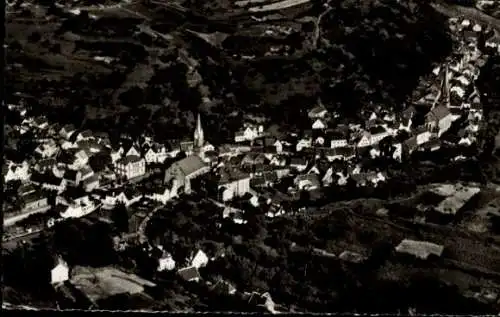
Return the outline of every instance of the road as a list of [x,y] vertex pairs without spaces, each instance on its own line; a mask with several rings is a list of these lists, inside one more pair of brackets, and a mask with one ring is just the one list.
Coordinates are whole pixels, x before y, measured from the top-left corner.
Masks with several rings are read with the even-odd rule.
[[97,11],[102,11],[115,9],[120,8],[121,8],[125,5],[132,5],[137,3],[140,1],[133,1],[125,0],[121,2],[116,4],[105,6],[102,5],[98,6],[82,6],[70,7],[66,8],[68,11],[73,10]]
[[2,241],[2,245],[4,249],[8,250],[13,249],[17,247],[18,242],[25,240],[28,241],[40,236],[44,229],[38,229],[40,230],[33,231],[30,233],[25,233]]
[[143,220],[139,226],[138,231],[137,229],[138,239],[140,244],[149,243],[146,235],[145,230],[149,221],[155,213],[164,207],[163,205],[162,205],[155,208],[151,211],[148,214]]
[[331,0],[330,0],[325,3],[325,4],[327,7],[327,9],[319,15],[315,23],[315,28],[313,36],[313,46],[312,44],[313,49],[316,49],[317,47],[317,43],[320,36],[320,26],[322,18],[333,9],[333,8],[329,6],[329,4]]
[[4,218],[4,226],[11,226],[20,221],[24,219],[25,219],[31,215],[48,211],[48,210],[52,207],[48,206],[46,207],[40,208],[29,212],[15,215],[10,217]]
[[450,5],[439,2],[434,2],[430,4],[434,9],[442,14],[449,17],[456,17],[463,16],[489,25],[493,28],[498,32],[500,32],[500,20],[493,17],[475,8],[469,7],[465,7],[457,5]]

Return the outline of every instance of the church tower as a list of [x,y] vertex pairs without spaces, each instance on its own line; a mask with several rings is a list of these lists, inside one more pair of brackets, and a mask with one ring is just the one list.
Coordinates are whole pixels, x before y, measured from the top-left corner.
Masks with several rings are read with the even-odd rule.
[[198,114],[196,128],[194,132],[194,146],[195,150],[199,150],[204,144],[204,133],[202,128],[200,114]]
[[443,76],[443,80],[441,89],[441,95],[444,105],[448,107],[450,106],[450,95],[449,76],[449,70],[448,63],[445,67]]

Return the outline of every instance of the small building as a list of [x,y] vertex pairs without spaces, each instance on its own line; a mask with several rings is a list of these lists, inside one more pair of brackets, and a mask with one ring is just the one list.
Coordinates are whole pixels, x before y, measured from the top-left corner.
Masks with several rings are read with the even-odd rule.
[[294,183],[298,188],[300,190],[309,190],[307,191],[314,190],[320,188],[321,184],[320,180],[317,174],[313,173],[311,174],[307,174],[299,175],[294,179]]
[[69,268],[66,262],[60,257],[58,257],[58,263],[51,271],[51,284],[54,285],[61,284],[69,280]]
[[189,267],[178,270],[177,272],[183,279],[189,282],[198,282],[202,279],[197,268],[195,267]]
[[427,259],[430,255],[434,255],[440,257],[444,249],[445,248],[441,245],[425,241],[417,241],[408,239],[404,239],[395,249],[397,253],[404,253],[409,254],[421,259]]
[[173,259],[170,253],[164,252],[163,253],[162,257],[158,260],[158,264],[157,271],[171,271],[175,269],[176,263]]
[[311,109],[308,113],[308,117],[311,119],[322,119],[326,116],[328,112],[326,108],[322,105],[320,104]]
[[317,119],[313,122],[312,127],[312,129],[315,130],[325,130],[327,127],[326,123],[321,119]]
[[23,211],[26,212],[34,211],[48,207],[48,199],[40,193],[38,192],[33,192],[22,197]]
[[76,128],[71,124],[66,124],[68,125],[64,125],[59,132],[59,135],[63,138],[67,140],[69,140],[69,139],[71,136],[76,130]]
[[206,266],[208,264],[209,260],[208,256],[202,250],[198,250],[197,252],[192,258],[190,262],[192,268],[193,267],[198,268]]

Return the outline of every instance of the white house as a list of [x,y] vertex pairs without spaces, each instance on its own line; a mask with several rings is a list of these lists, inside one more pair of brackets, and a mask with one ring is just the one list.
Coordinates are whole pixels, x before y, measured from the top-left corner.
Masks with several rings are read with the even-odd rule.
[[312,146],[312,138],[303,138],[301,139],[300,139],[296,146],[296,151],[300,151],[304,148],[308,148]]
[[333,169],[331,166],[325,173],[321,180],[321,181],[324,186],[328,186],[332,184],[333,182],[333,178],[334,172],[333,174]]
[[129,149],[126,149],[123,147],[120,148],[121,152],[125,154],[122,154],[123,157],[131,156],[135,156],[140,157],[140,154],[138,150],[135,146],[132,145]]
[[67,187],[67,182],[65,179],[56,177],[50,177],[46,182],[42,183],[42,188],[45,189],[55,191],[59,194],[65,191]]
[[59,132],[59,135],[65,139],[68,140],[71,136],[76,130],[74,126],[70,124],[63,126]]
[[331,139],[330,146],[332,149],[335,148],[344,147],[348,146],[348,142],[347,138],[343,137],[336,137]]
[[115,170],[118,175],[127,179],[131,179],[136,177],[143,176],[146,172],[146,166],[145,161],[142,157],[131,155],[133,156],[127,156],[115,162]]
[[158,264],[157,271],[170,271],[175,269],[176,262],[173,259],[170,253],[168,253],[164,252],[163,256],[158,260]]
[[393,159],[397,160],[397,161],[401,162],[402,158],[402,144],[400,143],[398,143],[393,145],[395,149],[392,155]]
[[283,144],[280,140],[276,140],[274,144],[273,144],[276,149],[277,154],[278,153],[282,153],[283,151]]
[[87,215],[95,210],[96,206],[94,202],[90,200],[88,196],[84,196],[74,200],[68,205],[66,207],[60,214],[62,218],[79,218]]
[[235,142],[251,141],[260,136],[259,131],[256,127],[248,126],[242,130],[238,131],[235,135]]
[[145,154],[144,157],[147,164],[156,163],[163,163],[168,156],[167,152],[164,146],[163,146],[158,149],[150,148],[148,150]]
[[195,255],[191,260],[190,262],[192,267],[194,267],[198,268],[203,267],[207,265],[209,260],[208,256],[201,250],[198,250],[198,251]]
[[172,188],[165,187],[155,191],[150,194],[146,194],[145,197],[153,200],[158,201],[164,204],[175,196],[177,195],[177,182],[174,178]]
[[36,146],[35,153],[36,153],[42,157],[40,158],[50,158],[56,155],[59,149],[57,145],[54,141],[43,144],[40,144],[37,148]]
[[83,150],[79,150],[75,155],[75,160],[72,164],[68,166],[71,169],[76,170],[80,169],[88,164],[89,157],[85,151]]
[[322,122],[324,121],[320,119],[316,119],[312,125],[312,129],[319,130],[323,130],[327,128],[327,126],[325,122]]
[[416,137],[417,145],[421,145],[429,141],[432,135],[432,133],[427,130],[419,130],[421,131],[416,131]]
[[369,153],[371,157],[371,158],[375,158],[380,156],[380,154],[381,154],[379,149],[375,148],[371,148]]
[[359,141],[358,140],[357,146],[360,147],[366,147],[372,145],[371,136],[367,131],[366,133],[364,133]]
[[51,271],[51,284],[56,285],[54,284],[59,284],[63,283],[68,280],[69,280],[69,269],[67,263],[59,257],[58,259],[58,263]]
[[245,136],[244,131],[238,131],[235,133],[235,137],[234,139],[236,143],[238,143],[246,141],[246,137]]
[[29,180],[31,175],[29,171],[29,165],[25,160],[21,165],[17,165],[11,162],[10,163],[8,167],[8,169],[4,176],[4,180],[6,184],[8,182],[10,181],[19,180],[22,182]]

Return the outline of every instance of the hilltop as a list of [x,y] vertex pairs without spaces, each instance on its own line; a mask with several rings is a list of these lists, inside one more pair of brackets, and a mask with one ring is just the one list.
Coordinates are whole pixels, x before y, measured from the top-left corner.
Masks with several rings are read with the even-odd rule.
[[15,92],[44,97],[29,101],[55,121],[73,120],[75,124],[95,129],[104,126],[116,131],[125,130],[140,133],[145,127],[160,139],[180,137],[192,131],[195,114],[201,110],[207,117],[208,136],[217,133],[215,144],[231,137],[243,119],[251,115],[276,123],[300,126],[306,113],[320,98],[329,110],[340,110],[346,117],[359,115],[359,110],[371,103],[393,108],[403,107],[420,76],[429,72],[434,64],[444,59],[451,51],[452,44],[444,26],[444,18],[422,1],[343,1],[330,3],[306,2],[284,9],[266,11],[258,4],[220,1],[208,2],[185,1],[174,5],[158,1],[107,2],[100,7],[89,5],[80,8],[78,2],[70,8],[57,4],[51,5],[42,0],[8,8],[6,40],[7,48],[6,94],[8,101],[16,98]]

